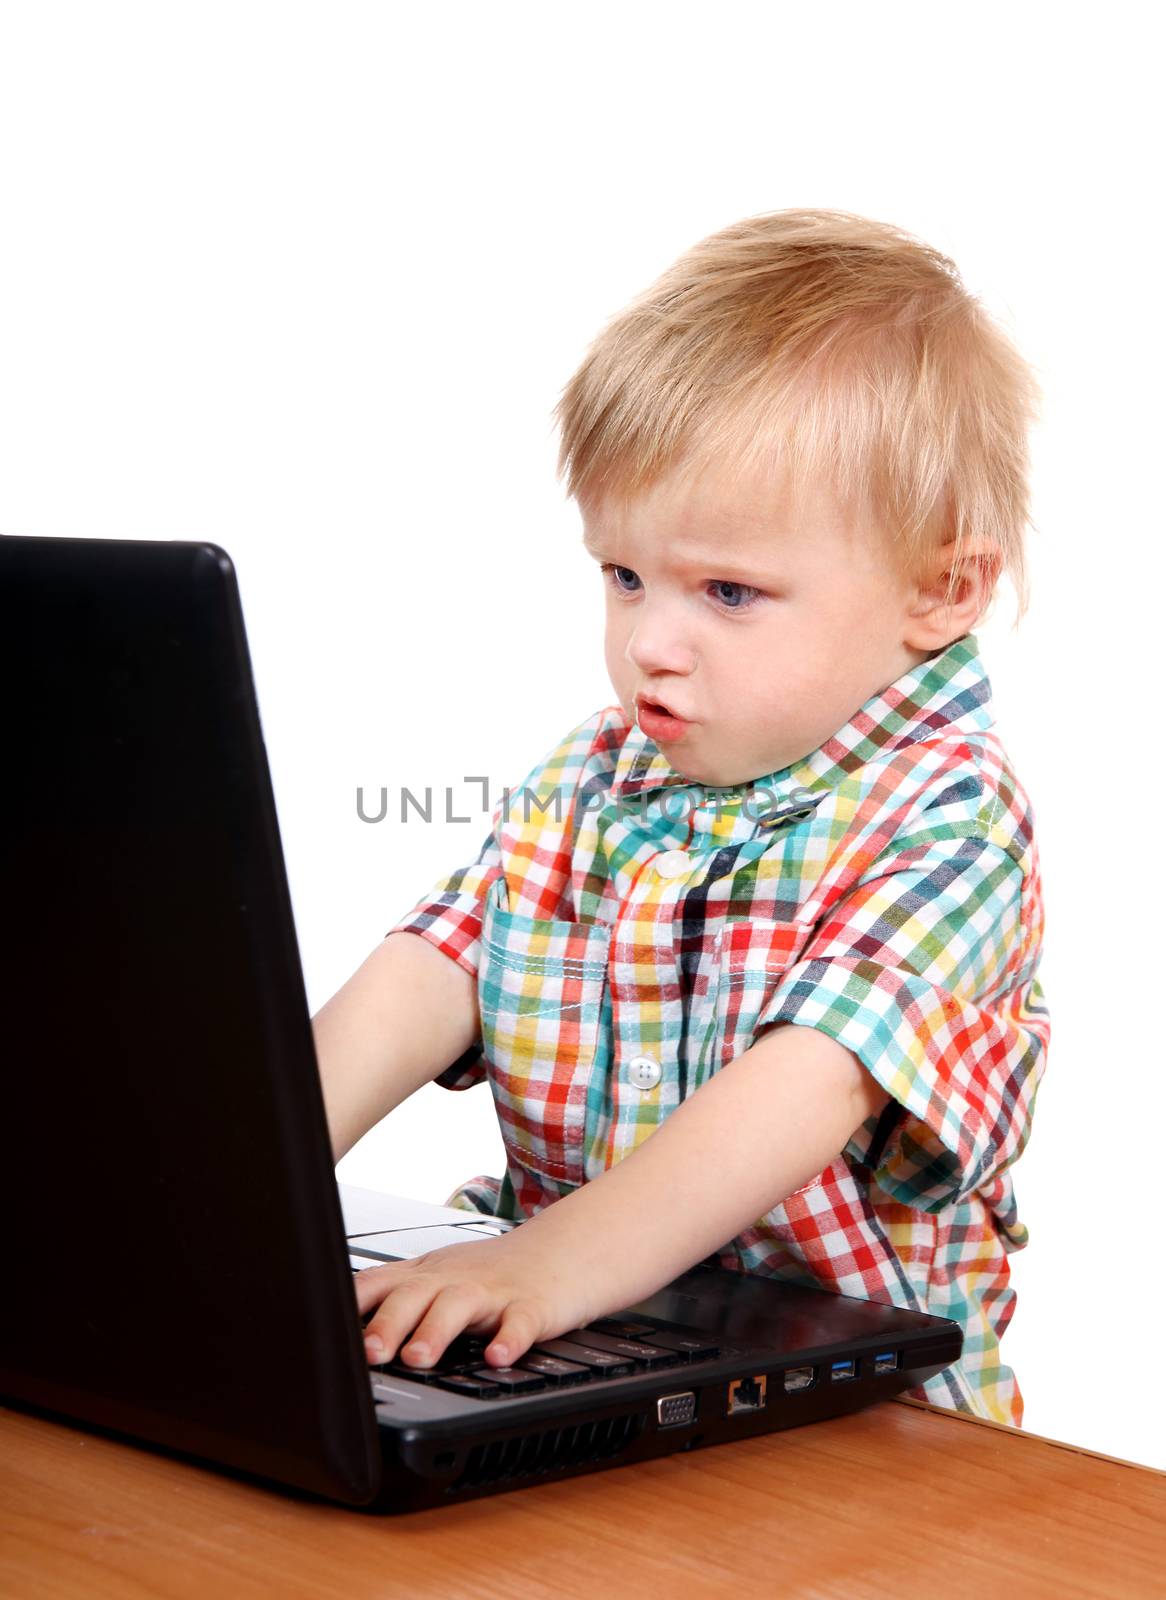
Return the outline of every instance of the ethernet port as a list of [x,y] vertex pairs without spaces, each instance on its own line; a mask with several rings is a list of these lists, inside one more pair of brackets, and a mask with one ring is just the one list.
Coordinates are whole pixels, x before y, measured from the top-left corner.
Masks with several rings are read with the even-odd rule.
[[727,1414],[731,1415],[757,1411],[765,1407],[767,1381],[765,1375],[735,1380],[729,1383]]

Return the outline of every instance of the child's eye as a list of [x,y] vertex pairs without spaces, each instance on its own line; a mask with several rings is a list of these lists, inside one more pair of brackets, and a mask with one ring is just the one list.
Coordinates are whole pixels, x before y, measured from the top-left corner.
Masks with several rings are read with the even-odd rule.
[[617,591],[623,593],[630,593],[634,592],[640,581],[634,571],[610,562],[602,562],[600,566],[600,571],[605,577],[609,577]]
[[709,586],[715,593],[715,598],[729,610],[742,610],[751,605],[761,592],[757,589],[748,585],[727,580],[713,580]]

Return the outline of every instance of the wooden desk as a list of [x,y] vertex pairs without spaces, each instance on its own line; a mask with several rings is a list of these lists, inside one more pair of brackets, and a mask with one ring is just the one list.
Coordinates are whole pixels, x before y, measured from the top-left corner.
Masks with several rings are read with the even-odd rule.
[[692,1600],[708,1596],[883,1597],[1134,1597],[1166,1594],[1166,1474],[908,1401],[893,1401],[843,1419],[435,1510],[393,1517],[371,1516],[293,1498],[51,1422],[0,1409],[0,1592],[14,1600],[104,1596],[355,1600],[396,1595],[418,1600],[597,1600],[606,1595]]

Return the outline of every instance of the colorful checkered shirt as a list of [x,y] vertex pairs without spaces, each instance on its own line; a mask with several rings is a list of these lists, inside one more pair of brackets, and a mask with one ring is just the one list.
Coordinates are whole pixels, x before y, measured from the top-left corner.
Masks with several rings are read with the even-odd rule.
[[689,782],[618,706],[605,707],[570,732],[495,809],[493,827],[475,861],[444,878],[391,930],[419,933],[476,977],[482,1041],[435,1079],[450,1090],[490,1082],[506,1150],[507,1172],[463,1183],[449,1203],[519,1221],[606,1170],[643,1142],[679,1103],[777,1023],[816,1027],[850,1050],[892,1097],[818,1177],[758,1219],[712,1258],[724,1265],[953,1318],[965,1331],[962,1360],[908,1394],[1019,1426],[1023,1400],[998,1344],[1015,1308],[1006,1255],[1028,1241],[1017,1216],[1010,1167],[1024,1147],[1049,1041],[1048,1011],[1037,974],[1044,920],[1032,810],[994,730],[990,689],[975,635],[969,633],[899,677],[808,758],[749,784],[716,789]]

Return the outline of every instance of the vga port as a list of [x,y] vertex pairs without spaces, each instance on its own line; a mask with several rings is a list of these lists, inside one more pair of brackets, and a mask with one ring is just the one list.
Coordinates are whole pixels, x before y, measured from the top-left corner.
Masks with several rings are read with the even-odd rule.
[[657,1398],[657,1416],[658,1426],[662,1428],[683,1425],[694,1421],[696,1409],[696,1397],[694,1392],[688,1391]]

